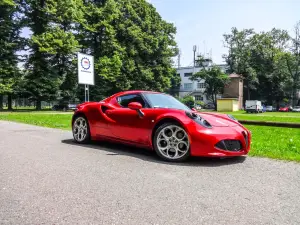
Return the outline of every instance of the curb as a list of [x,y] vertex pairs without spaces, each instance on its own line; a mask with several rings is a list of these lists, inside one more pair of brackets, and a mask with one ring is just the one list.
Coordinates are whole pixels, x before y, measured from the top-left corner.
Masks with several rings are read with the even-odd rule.
[[300,128],[300,123],[292,123],[276,122],[261,121],[257,121],[241,120],[237,120],[242,124],[254,125],[267,126],[279,127],[294,128]]

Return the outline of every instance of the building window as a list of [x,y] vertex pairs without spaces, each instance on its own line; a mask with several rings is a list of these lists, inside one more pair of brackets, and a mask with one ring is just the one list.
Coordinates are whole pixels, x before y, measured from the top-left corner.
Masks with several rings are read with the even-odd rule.
[[204,89],[205,87],[205,83],[197,83],[197,89]]
[[191,89],[192,89],[192,83],[184,83],[184,89],[188,90]]
[[184,77],[191,77],[192,75],[192,73],[184,73]]
[[195,95],[195,100],[198,101],[203,101],[203,96],[199,95]]

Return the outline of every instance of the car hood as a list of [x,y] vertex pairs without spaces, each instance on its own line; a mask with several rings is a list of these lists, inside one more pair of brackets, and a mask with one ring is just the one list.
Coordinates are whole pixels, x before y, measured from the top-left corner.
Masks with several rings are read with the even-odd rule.
[[239,126],[240,124],[236,121],[228,117],[229,116],[225,114],[209,113],[195,113],[197,114],[201,117],[206,120],[214,127],[228,127]]

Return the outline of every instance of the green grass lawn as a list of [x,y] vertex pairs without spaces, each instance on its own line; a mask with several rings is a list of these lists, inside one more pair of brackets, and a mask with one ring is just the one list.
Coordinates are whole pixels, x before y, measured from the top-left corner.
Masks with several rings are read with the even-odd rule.
[[[277,159],[289,160],[296,161],[300,161],[300,129],[294,128],[290,128],[270,127],[262,126],[246,125],[252,132],[253,136],[252,143],[252,148],[249,155],[253,156],[266,157]],[[0,120],[4,120],[13,121],[47,127],[56,128],[67,130],[71,130],[71,120],[72,114],[70,113],[25,113],[16,113],[0,113]]]
[[245,125],[252,133],[252,141],[251,150],[249,154],[253,156],[268,157],[270,158],[287,160],[298,161],[300,162],[300,129],[296,128],[291,128],[269,127],[265,126]]
[[1,112],[0,115],[0,120],[14,121],[29,124],[41,126],[46,127],[63,129],[68,130],[66,129],[71,129],[71,122],[72,114],[70,113],[47,113],[43,112],[39,113],[38,112],[26,113],[28,112],[20,113],[21,112],[16,113],[12,112],[12,113]]

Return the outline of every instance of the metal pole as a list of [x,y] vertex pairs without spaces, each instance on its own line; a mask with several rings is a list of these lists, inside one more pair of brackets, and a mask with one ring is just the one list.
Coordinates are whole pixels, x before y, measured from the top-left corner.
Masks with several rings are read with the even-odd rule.
[[89,103],[89,85],[87,85],[87,97],[88,95],[87,100]]
[[88,92],[86,92],[87,86],[86,84],[84,88],[85,96],[85,103],[87,101],[87,97],[86,93]]

